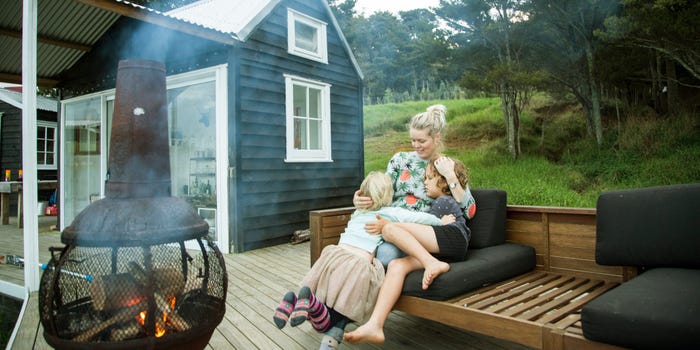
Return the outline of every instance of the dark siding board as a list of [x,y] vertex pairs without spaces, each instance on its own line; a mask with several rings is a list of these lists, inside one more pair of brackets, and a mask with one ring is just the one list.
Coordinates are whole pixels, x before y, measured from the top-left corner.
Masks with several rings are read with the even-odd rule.
[[[308,211],[332,205],[351,205],[352,195],[361,181],[362,154],[361,105],[358,97],[361,82],[336,32],[329,26],[328,35],[329,65],[287,54],[286,5],[331,24],[330,19],[320,2],[285,1],[272,12],[245,43],[241,43],[237,58],[239,71],[237,96],[239,108],[236,123],[238,152],[237,159],[237,203],[238,209],[237,230],[244,235],[235,249],[239,251],[287,241],[294,230],[308,227]],[[332,142],[333,162],[286,163],[286,122],[284,73],[331,84]]]

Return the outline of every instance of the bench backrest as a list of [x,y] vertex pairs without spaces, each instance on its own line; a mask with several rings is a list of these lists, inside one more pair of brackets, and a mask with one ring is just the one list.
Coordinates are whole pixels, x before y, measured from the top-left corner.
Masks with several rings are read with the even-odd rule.
[[469,224],[472,234],[469,244],[469,248],[484,248],[505,243],[506,235],[507,201],[507,195],[504,190],[496,189],[472,189],[471,191],[477,206],[476,214]]
[[690,184],[663,186],[605,192],[600,195],[597,202],[596,263],[603,265],[614,265],[648,267],[675,267],[700,268],[700,183]]

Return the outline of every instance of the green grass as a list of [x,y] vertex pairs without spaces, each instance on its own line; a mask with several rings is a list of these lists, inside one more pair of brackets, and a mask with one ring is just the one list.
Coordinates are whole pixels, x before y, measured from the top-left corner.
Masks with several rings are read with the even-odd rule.
[[619,123],[616,117],[605,117],[605,143],[600,147],[587,135],[586,126],[581,110],[574,104],[552,105],[546,97],[539,96],[532,105],[537,105],[523,112],[521,119],[521,138],[522,156],[514,161],[506,151],[505,134],[499,99],[490,98],[459,100],[411,102],[394,104],[365,106],[365,171],[384,170],[391,156],[397,151],[412,150],[406,126],[411,117],[433,104],[442,103],[447,107],[449,128],[446,137],[446,154],[462,160],[471,170],[470,183],[471,188],[500,188],[507,191],[509,204],[578,207],[594,207],[599,193],[609,190],[695,182],[700,182],[700,119],[696,116],[684,116],[665,119],[639,116],[632,110]]

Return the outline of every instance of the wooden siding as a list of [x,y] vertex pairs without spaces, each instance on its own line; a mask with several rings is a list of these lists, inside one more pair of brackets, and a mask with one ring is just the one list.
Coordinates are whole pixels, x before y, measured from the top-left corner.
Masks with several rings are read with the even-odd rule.
[[[0,113],[2,113],[0,125],[0,173],[4,181],[4,171],[7,169],[11,170],[12,179],[16,181],[18,174],[18,170],[22,168],[22,110],[0,100]],[[37,170],[37,178],[40,180],[57,180],[57,170]],[[41,110],[37,110],[37,119],[45,121],[57,122],[57,113]],[[10,215],[16,215],[17,209],[17,197],[13,195],[10,198]],[[53,191],[47,190],[41,190],[39,193],[38,201],[48,201]]]
[[[234,138],[230,142],[236,142],[237,196],[231,200],[237,206],[235,230],[239,236],[234,242],[236,252],[287,242],[295,230],[308,228],[308,210],[349,205],[352,195],[364,176],[364,165],[362,126],[361,81],[321,1],[282,1],[252,34],[248,40],[237,48],[238,81],[236,85],[237,115]],[[332,162],[285,163],[286,150],[285,85],[284,74],[290,74],[331,84]],[[287,53],[287,11],[289,7],[327,23],[328,53],[328,65]]]
[[83,56],[63,78],[64,82],[60,86],[64,99],[114,88],[116,83],[116,74],[119,60],[127,59],[148,59],[164,62],[168,76],[200,69],[226,63],[228,58],[229,47],[223,44],[213,42],[159,26],[122,16],[113,26],[94,46],[92,51]]

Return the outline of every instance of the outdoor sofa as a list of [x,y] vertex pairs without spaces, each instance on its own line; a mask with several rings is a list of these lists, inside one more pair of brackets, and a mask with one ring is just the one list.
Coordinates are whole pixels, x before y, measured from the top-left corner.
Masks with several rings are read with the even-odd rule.
[[[636,344],[613,341],[609,338],[590,336],[581,321],[581,311],[599,296],[614,296],[621,283],[625,285],[642,276],[636,266],[625,266],[625,261],[595,261],[601,253],[596,253],[596,222],[596,209],[507,205],[505,191],[494,189],[472,189],[477,204],[477,214],[470,224],[473,233],[466,262],[452,263],[450,271],[439,276],[427,291],[420,290],[421,271],[415,271],[407,277],[401,297],[395,306],[396,310],[464,329],[496,337],[540,349],[615,349]],[[311,245],[311,264],[317,259],[324,246],[337,243],[354,208],[350,207],[310,211]],[[651,207],[670,205],[664,202],[674,199],[669,198],[655,204],[647,203],[635,214],[640,221],[653,218]],[[603,194],[597,212],[606,211],[602,218],[613,218],[620,213],[605,206],[607,195]],[[696,238],[688,238],[687,242],[695,245],[687,248],[699,253]],[[681,222],[696,221],[686,218],[687,210],[678,212],[683,218]],[[612,322],[619,328],[630,324]],[[697,311],[697,301],[686,305],[696,305],[690,312]],[[602,311],[609,310],[609,305],[602,305]],[[696,204],[693,208],[697,212],[700,207]],[[612,252],[621,248],[612,246]],[[652,225],[651,230],[660,228]]]

